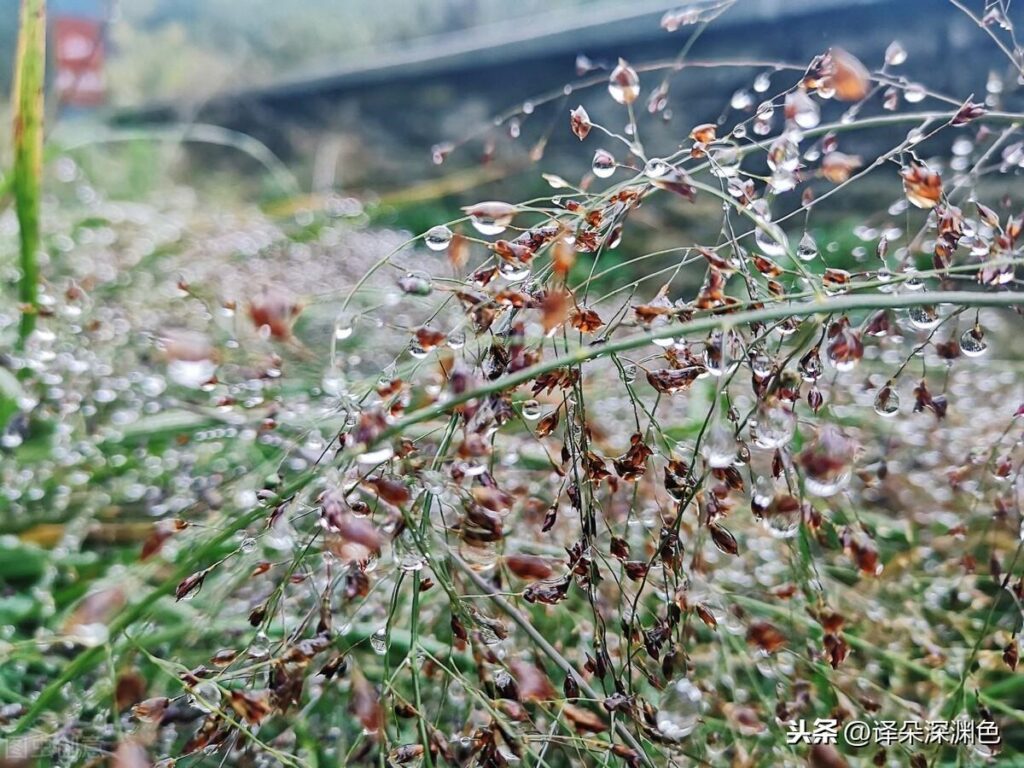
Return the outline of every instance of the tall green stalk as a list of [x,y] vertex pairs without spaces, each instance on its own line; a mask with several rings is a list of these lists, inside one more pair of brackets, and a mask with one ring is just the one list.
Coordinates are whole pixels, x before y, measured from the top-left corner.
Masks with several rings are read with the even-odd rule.
[[22,0],[13,92],[13,133],[14,157],[12,186],[20,232],[20,270],[19,297],[22,314],[17,347],[22,348],[35,327],[38,310],[38,281],[39,275],[37,257],[40,247],[40,207],[42,162],[46,25],[46,0]]

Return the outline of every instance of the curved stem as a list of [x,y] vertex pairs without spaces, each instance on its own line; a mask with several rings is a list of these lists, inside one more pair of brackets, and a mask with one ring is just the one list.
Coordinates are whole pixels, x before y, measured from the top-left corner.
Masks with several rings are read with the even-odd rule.
[[369,448],[403,433],[409,427],[445,414],[458,405],[501,391],[514,388],[550,371],[579,365],[590,360],[648,345],[655,340],[697,333],[704,333],[729,327],[823,314],[833,314],[859,310],[897,309],[946,303],[967,307],[999,307],[1024,306],[1024,292],[937,291],[912,294],[892,294],[850,295],[830,297],[794,304],[787,303],[765,308],[729,314],[709,315],[647,333],[633,335],[612,342],[578,347],[563,356],[542,362],[412,413],[397,422],[363,448]]
[[[503,597],[494,592],[493,588],[475,572],[460,558],[453,555],[451,559],[456,568],[461,572],[504,613],[529,636],[532,642],[554,663],[566,674],[572,677],[584,693],[590,698],[596,701],[604,699],[584,678],[567,659],[559,653],[525,616]],[[635,750],[644,764],[652,768],[654,764],[643,748],[621,721],[614,721],[614,727],[619,736]]]

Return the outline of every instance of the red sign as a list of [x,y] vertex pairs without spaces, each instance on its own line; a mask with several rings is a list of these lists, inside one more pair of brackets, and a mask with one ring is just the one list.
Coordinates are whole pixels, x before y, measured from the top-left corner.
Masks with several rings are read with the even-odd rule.
[[104,74],[104,52],[103,25],[99,20],[56,16],[53,21],[56,74],[56,89],[61,102],[66,105],[88,107],[100,105],[105,101],[106,85]]

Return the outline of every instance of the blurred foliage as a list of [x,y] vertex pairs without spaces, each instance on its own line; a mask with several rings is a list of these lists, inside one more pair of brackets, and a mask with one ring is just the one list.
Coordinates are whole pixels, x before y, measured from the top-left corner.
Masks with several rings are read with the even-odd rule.
[[337,67],[340,55],[354,61],[375,47],[524,18],[543,12],[589,4],[584,0],[524,0],[513,5],[492,0],[383,0],[371,4],[308,0],[300,4],[258,0],[139,0],[121,5],[120,14],[112,28],[114,50],[109,73],[113,97],[117,103],[138,103],[164,97],[201,98],[213,89],[283,77],[300,70]]

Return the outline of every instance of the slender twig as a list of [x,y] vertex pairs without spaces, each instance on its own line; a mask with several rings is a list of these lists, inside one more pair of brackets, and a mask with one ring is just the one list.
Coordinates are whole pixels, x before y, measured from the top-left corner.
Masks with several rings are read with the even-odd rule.
[[[528,618],[524,616],[502,596],[495,593],[491,586],[458,557],[453,555],[451,559],[456,568],[466,576],[497,607],[528,635],[537,648],[564,672],[575,680],[581,690],[594,700],[600,700],[605,698],[591,686],[567,659],[559,653],[533,625]],[[625,742],[636,751],[645,764],[652,768],[654,764],[641,745],[623,723],[615,720],[614,725],[616,731]]]

